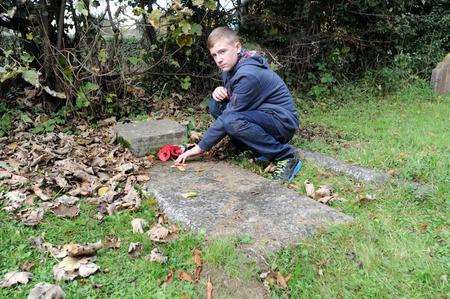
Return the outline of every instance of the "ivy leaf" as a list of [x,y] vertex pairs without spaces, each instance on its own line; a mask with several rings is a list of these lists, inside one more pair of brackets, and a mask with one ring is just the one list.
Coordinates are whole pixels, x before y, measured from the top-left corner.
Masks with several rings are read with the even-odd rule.
[[191,29],[192,33],[198,35],[196,36],[201,36],[202,32],[202,26],[200,24],[194,23],[192,24],[191,25]]
[[31,84],[37,88],[40,87],[39,78],[40,73],[37,71],[33,69],[27,69],[22,72],[22,78],[27,82]]
[[148,22],[155,28],[159,28],[160,24],[160,19],[162,15],[162,13],[161,11],[157,9],[153,9],[149,15],[148,16]]
[[33,36],[34,37],[32,32],[28,32],[26,35],[26,39],[29,40],[33,40]]
[[79,0],[79,2],[78,0],[75,6],[75,10],[86,17],[87,17],[89,13],[83,1]]
[[98,58],[101,63],[104,64],[106,63],[108,55],[107,54],[106,49],[102,48],[99,52],[98,54]]
[[194,6],[200,7],[204,4],[204,0],[193,0],[193,2],[192,2]]
[[176,38],[176,40],[177,44],[181,47],[185,46],[189,46],[192,45],[193,41],[192,36],[190,35],[181,35]]
[[216,2],[215,0],[205,0],[204,6],[208,9],[211,10],[215,10],[216,8],[217,3]]
[[188,22],[184,20],[182,21],[181,21],[179,25],[183,33],[187,35],[188,34],[190,33],[191,29],[191,24]]

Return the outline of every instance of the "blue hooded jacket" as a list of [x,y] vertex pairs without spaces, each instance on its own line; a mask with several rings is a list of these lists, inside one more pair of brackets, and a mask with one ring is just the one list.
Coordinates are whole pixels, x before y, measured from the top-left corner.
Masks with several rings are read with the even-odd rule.
[[266,60],[254,51],[248,51],[242,50],[240,54],[240,57],[234,68],[227,72],[222,72],[223,86],[227,89],[229,101],[224,111],[215,121],[207,131],[202,139],[198,144],[201,149],[205,151],[211,148],[227,134],[224,128],[224,120],[229,113],[255,110],[262,111],[272,115],[277,121],[277,126],[282,126],[286,130],[294,132],[299,126],[299,121],[293,99],[286,85],[280,77],[273,71],[269,67]]

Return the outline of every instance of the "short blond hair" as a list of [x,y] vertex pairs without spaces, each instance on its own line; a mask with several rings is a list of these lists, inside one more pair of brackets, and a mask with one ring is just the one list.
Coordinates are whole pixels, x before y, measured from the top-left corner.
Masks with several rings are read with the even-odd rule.
[[216,42],[220,40],[227,39],[231,42],[239,42],[239,38],[235,31],[234,31],[228,27],[224,26],[222,27],[218,27],[213,30],[209,35],[207,41],[207,45],[208,49],[210,49],[214,46]]

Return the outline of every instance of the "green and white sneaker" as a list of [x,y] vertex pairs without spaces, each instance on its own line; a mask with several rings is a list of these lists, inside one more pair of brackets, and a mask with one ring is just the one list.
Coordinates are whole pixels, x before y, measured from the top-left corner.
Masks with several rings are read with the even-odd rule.
[[274,173],[273,178],[277,180],[283,180],[281,181],[291,182],[301,169],[302,167],[302,163],[300,159],[297,154],[292,158],[290,158],[278,161],[276,165],[278,167],[277,168]]

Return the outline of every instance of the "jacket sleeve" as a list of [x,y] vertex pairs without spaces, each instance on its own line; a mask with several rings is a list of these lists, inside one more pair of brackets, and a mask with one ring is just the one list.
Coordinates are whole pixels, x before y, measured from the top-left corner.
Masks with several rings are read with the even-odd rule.
[[206,151],[211,148],[226,135],[224,124],[226,118],[229,113],[252,110],[256,109],[258,104],[256,101],[260,88],[259,81],[255,76],[246,74],[237,78],[233,84],[233,92],[228,103],[226,108],[220,116],[215,121],[206,132],[204,136],[198,145],[202,150]]

